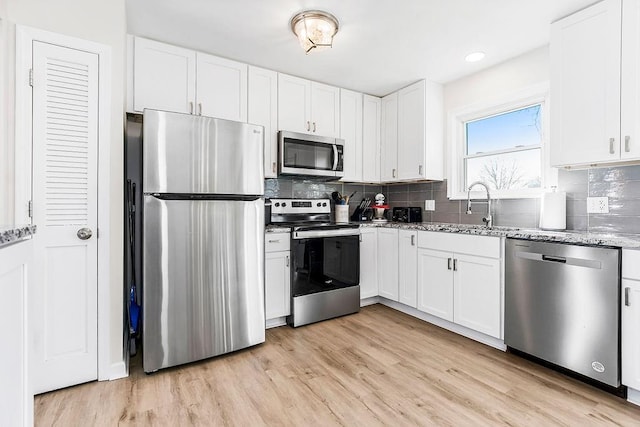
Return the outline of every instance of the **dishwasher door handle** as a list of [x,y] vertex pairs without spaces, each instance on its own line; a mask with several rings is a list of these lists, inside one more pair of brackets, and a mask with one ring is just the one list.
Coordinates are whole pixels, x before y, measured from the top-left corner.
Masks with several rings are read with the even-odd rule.
[[566,258],[554,256],[544,255],[542,255],[542,260],[544,261],[548,261],[561,263],[565,263],[567,262]]

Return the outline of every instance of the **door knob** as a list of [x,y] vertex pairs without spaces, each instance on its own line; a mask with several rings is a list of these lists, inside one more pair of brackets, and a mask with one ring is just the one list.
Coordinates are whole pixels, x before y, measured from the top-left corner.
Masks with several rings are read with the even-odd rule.
[[82,228],[77,231],[77,237],[82,240],[88,240],[92,235],[92,230],[88,228]]

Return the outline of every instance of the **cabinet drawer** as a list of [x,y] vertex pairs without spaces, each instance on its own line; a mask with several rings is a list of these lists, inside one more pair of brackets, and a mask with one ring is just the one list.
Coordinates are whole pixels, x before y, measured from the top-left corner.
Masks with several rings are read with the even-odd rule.
[[418,234],[418,247],[423,248],[474,255],[491,258],[500,258],[500,237],[487,236],[465,235],[451,233],[441,232],[420,231]]
[[290,233],[265,233],[265,252],[290,251]]
[[640,280],[640,250],[622,250],[622,275],[624,278],[631,279]]

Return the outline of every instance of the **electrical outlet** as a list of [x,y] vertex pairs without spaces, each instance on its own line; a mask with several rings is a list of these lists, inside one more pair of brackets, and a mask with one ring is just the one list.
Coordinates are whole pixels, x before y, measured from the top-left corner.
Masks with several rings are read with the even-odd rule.
[[587,197],[587,213],[609,213],[608,197]]
[[425,208],[424,206],[425,211],[435,211],[435,200],[425,200]]

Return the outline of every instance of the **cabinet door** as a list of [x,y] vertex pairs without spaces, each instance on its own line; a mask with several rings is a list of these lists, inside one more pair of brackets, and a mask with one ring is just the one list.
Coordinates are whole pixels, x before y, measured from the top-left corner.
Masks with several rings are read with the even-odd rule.
[[605,0],[590,7],[552,24],[550,49],[551,63],[551,97],[553,104],[551,111],[551,162],[553,166],[593,163],[611,161],[620,158],[620,93],[621,41],[621,0]]
[[399,302],[417,309],[417,231],[405,230],[399,230],[399,248],[398,252],[399,272],[398,276],[399,284]]
[[500,338],[501,327],[501,287],[500,260],[461,254],[454,254],[455,259],[454,268],[454,322],[461,325],[496,338]]
[[382,106],[381,127],[382,131],[381,150],[381,181],[386,182],[396,181],[397,177],[397,150],[398,108],[398,95],[397,92],[382,98]]
[[338,137],[340,133],[340,89],[335,87],[315,82],[311,82],[311,129],[312,133],[323,136]]
[[265,307],[266,319],[272,319],[290,315],[290,252],[284,252],[265,253]]
[[427,249],[418,249],[418,295],[417,308],[422,311],[444,319],[449,321],[453,321],[453,272],[452,268],[453,260],[453,253],[438,251]]
[[363,129],[362,133],[363,137],[362,148],[362,182],[376,183],[380,182],[380,166],[381,122],[381,99],[370,95],[363,95]]
[[640,116],[640,1],[624,1],[622,19],[622,57],[621,76],[622,80],[621,125],[621,144],[620,151],[622,159],[628,160],[640,159],[640,120],[636,119]]
[[622,383],[627,386],[640,391],[640,281],[624,279],[622,281],[622,318],[621,322],[622,332]]
[[278,126],[279,130],[307,133],[311,133],[311,82],[307,80],[296,77],[283,74],[278,74]]
[[361,299],[378,296],[378,271],[377,267],[378,263],[377,248],[377,229],[373,228],[362,228],[360,238],[360,289]]
[[397,126],[398,130],[397,155],[397,178],[400,180],[419,179],[424,178],[425,172],[425,123],[426,119],[425,100],[425,81],[423,80],[403,89],[398,92],[398,118]]
[[344,177],[340,180],[352,182],[362,182],[362,127],[363,113],[362,94],[344,89],[340,89],[340,138],[344,140]]
[[133,107],[135,111],[141,112],[146,108],[186,113],[193,112],[195,100],[196,53],[193,51],[137,37],[134,40],[134,68]]
[[196,80],[197,96],[197,114],[224,119],[242,122],[247,122],[247,65],[245,64],[206,54],[197,53],[197,76]]
[[379,295],[386,298],[394,301],[398,301],[398,295],[399,291],[398,282],[398,229],[378,228],[378,251]]
[[273,71],[250,66],[248,70],[248,122],[254,124],[260,125],[264,127],[264,156],[265,178],[277,178],[277,172],[277,73]]

